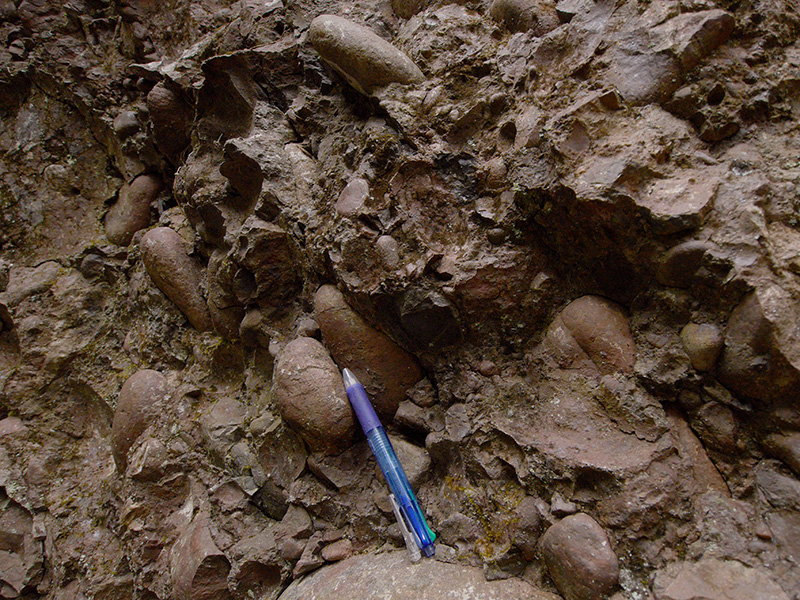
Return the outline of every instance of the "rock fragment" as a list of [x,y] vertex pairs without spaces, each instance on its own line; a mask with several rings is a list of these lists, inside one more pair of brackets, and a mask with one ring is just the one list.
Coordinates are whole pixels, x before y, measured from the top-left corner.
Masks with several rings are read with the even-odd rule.
[[230,563],[223,552],[215,544],[209,528],[209,518],[203,515],[199,515],[194,518],[173,547],[170,556],[170,569],[172,580],[174,597],[179,598],[191,598],[199,600],[226,599],[232,598],[227,585],[227,577],[230,570]]
[[431,2],[431,0],[391,0],[392,8],[397,16],[405,19],[409,19],[428,6]]
[[185,150],[189,143],[189,129],[191,122],[191,110],[174,91],[168,88],[164,83],[160,82],[154,86],[147,96],[147,105],[152,123],[154,136],[158,147],[174,164],[178,164],[181,153]]
[[200,268],[190,257],[186,244],[178,233],[168,227],[159,227],[149,231],[143,236],[140,244],[146,270],[157,286],[184,314],[197,331],[206,331],[211,329],[213,325],[208,308],[200,290]]
[[601,600],[607,597],[617,584],[619,573],[619,568],[617,558],[610,546],[606,533],[596,521],[585,513],[579,513],[565,518],[548,529],[541,540],[543,556],[549,572],[559,590],[567,600]]
[[408,56],[391,44],[368,29],[341,17],[330,15],[320,15],[311,22],[309,33],[309,39],[321,57],[346,79],[354,87],[365,95],[369,95],[391,83],[409,84],[420,83],[425,79],[424,74]]
[[556,28],[560,23],[554,3],[547,0],[493,0],[490,9],[490,14],[493,19],[501,23],[512,32],[524,32],[529,31],[536,36],[542,36]]
[[766,437],[763,442],[763,446],[768,454],[782,461],[800,478],[800,433],[795,432],[786,435],[780,434],[772,434]]
[[409,562],[405,550],[375,555],[358,555],[341,562],[321,568],[310,577],[294,581],[278,600],[339,600],[343,598],[357,598],[361,600],[376,600],[389,597],[395,600],[439,600],[450,596],[465,600],[559,600],[559,596],[539,590],[517,578],[486,582],[482,569],[437,561]]
[[124,184],[120,190],[117,202],[111,206],[105,218],[105,225],[106,235],[109,241],[115,244],[123,246],[128,246],[136,232],[147,227],[150,223],[150,205],[157,197],[163,186],[161,178],[156,175],[144,174],[137,177],[129,184]]
[[657,575],[654,588],[656,600],[693,600],[701,598],[705,600],[748,600],[755,598],[762,600],[789,600],[789,596],[762,570],[749,567],[735,560],[723,560],[708,558],[695,563],[682,563],[676,573],[661,572]]
[[355,178],[348,183],[342,191],[335,205],[336,212],[345,217],[354,217],[362,207],[369,196],[369,185],[367,181],[361,178]]
[[127,455],[129,450],[151,422],[154,416],[160,412],[163,401],[168,391],[166,379],[160,372],[148,369],[139,371],[127,379],[123,385],[118,398],[112,424],[111,441],[112,453],[119,471],[124,473],[127,463]]
[[636,349],[629,327],[627,318],[619,305],[607,299],[597,296],[583,296],[569,304],[555,319],[548,330],[547,341],[554,350],[557,359],[563,366],[578,366],[582,356],[589,358],[603,374],[619,371],[632,372],[636,357]]
[[273,393],[283,418],[303,439],[312,451],[336,454],[342,451],[352,443],[355,430],[354,415],[347,399],[339,370],[322,344],[312,338],[297,338],[285,346],[277,358],[273,380]]
[[372,327],[348,305],[340,291],[334,285],[323,285],[314,296],[314,309],[325,343],[339,366],[350,368],[364,385],[380,415],[389,420],[393,418],[399,404],[405,397],[406,390],[422,379],[422,372],[414,357],[399,346],[386,335]]
[[681,330],[680,338],[684,348],[694,368],[699,371],[709,371],[713,366],[722,349],[723,339],[719,328],[711,324],[703,324],[689,323]]

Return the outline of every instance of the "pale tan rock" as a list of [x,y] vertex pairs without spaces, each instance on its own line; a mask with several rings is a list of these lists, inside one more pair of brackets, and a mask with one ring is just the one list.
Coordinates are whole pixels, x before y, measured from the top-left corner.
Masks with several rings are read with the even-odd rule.
[[709,371],[714,365],[723,347],[723,338],[720,329],[712,324],[703,324],[689,323],[681,330],[680,338],[684,348],[694,368],[699,371]]
[[411,84],[420,83],[425,80],[424,74],[408,56],[391,44],[367,28],[341,17],[330,15],[320,15],[311,22],[309,33],[309,39],[321,57],[335,68],[350,84],[367,96],[390,83]]

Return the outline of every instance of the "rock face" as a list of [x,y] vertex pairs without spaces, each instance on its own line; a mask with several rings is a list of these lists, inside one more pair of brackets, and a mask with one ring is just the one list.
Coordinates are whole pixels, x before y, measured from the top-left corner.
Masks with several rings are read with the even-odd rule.
[[392,419],[407,390],[423,377],[415,359],[384,334],[371,327],[348,305],[340,291],[331,285],[324,285],[314,295],[314,309],[325,343],[339,366],[351,369],[365,387],[377,411],[386,419]]
[[[644,600],[796,596],[800,586],[800,225],[798,217],[800,59],[798,2],[547,0],[299,0],[69,0],[1,0],[0,5],[0,530],[0,598],[200,598],[272,599],[345,569],[355,598],[379,595],[386,578],[406,584],[405,595],[528,597],[596,597]],[[383,479],[347,403],[339,372],[353,367],[373,398],[437,539],[437,561],[381,567],[403,544]],[[588,513],[599,525],[568,534]]]
[[294,583],[280,596],[280,600],[331,600],[344,597],[356,597],[370,600],[388,597],[398,600],[432,600],[450,595],[467,600],[499,600],[525,598],[536,600],[558,600],[558,596],[539,590],[517,579],[487,582],[479,569],[428,560],[414,564],[409,561],[405,552],[392,552],[371,556],[357,556],[322,569],[309,578]]
[[105,218],[105,230],[109,241],[115,244],[125,246],[129,245],[136,232],[149,226],[150,222],[150,206],[161,190],[163,186],[161,179],[154,175],[145,174],[139,176],[129,184],[125,184],[120,190],[118,200],[109,210]]
[[153,370],[142,370],[129,377],[123,385],[118,398],[114,415],[111,433],[111,443],[114,459],[119,470],[124,473],[128,458],[128,452],[138,438],[148,426],[155,415],[159,413],[168,390],[166,379],[160,372]]
[[325,348],[313,338],[299,338],[288,343],[276,360],[273,390],[282,418],[299,433],[311,450],[336,454],[348,447],[352,442],[355,431],[354,415],[346,396],[340,372]]
[[547,530],[541,540],[542,551],[549,573],[564,596],[569,600],[599,600],[608,596],[617,584],[619,575],[618,561],[609,543],[608,537],[600,525],[588,515],[580,513],[565,518]]
[[312,21],[309,31],[310,40],[321,57],[334,67],[351,85],[367,95],[391,83],[412,84],[423,82],[426,77],[408,56],[370,30],[341,17],[330,15],[320,15]]
[[140,244],[146,269],[153,281],[169,299],[173,301],[198,331],[205,331],[212,328],[212,321],[205,301],[200,290],[200,269],[188,254],[188,248],[179,234],[167,227],[158,227],[148,232],[143,236]]

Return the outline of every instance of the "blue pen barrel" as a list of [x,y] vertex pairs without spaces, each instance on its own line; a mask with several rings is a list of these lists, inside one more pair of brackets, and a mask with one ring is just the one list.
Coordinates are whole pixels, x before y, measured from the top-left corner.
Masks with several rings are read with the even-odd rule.
[[409,483],[382,425],[368,431],[367,436],[369,445],[387,482],[387,483],[407,521],[418,545],[425,556],[432,556],[434,552],[434,545],[435,535],[429,527]]

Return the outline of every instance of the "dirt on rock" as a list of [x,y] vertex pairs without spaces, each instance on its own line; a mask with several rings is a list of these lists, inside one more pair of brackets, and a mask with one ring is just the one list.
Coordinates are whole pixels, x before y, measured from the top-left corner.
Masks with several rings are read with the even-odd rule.
[[[401,592],[409,597],[468,596],[468,587],[490,597],[645,599],[800,598],[800,21],[796,0],[559,0],[197,0],[0,1],[0,598],[230,598],[359,597],[386,592],[368,578],[409,577]],[[365,380],[437,538],[437,558],[413,567],[398,549],[404,546],[383,479],[350,410],[338,372],[347,366]]]

